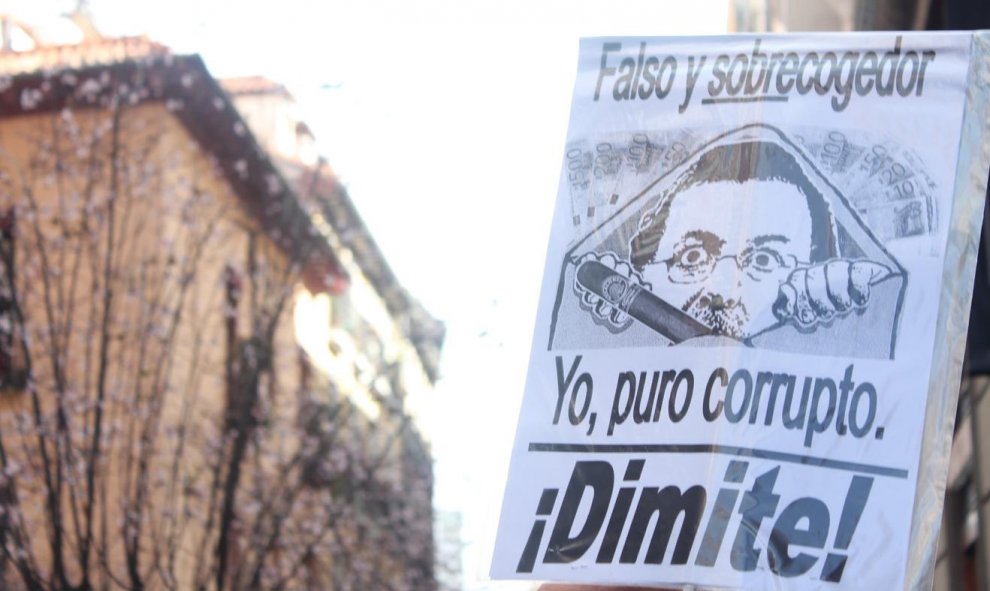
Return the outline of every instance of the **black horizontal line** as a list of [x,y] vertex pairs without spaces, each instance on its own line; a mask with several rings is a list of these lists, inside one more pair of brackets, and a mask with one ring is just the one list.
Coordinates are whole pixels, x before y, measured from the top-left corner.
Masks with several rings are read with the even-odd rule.
[[722,103],[735,103],[758,102],[788,102],[788,96],[750,96],[748,97],[732,97],[706,98],[701,101],[703,105]]
[[904,479],[908,478],[908,471],[903,469],[852,462],[760,449],[708,444],[578,444],[544,443],[533,442],[529,444],[529,452],[601,453],[667,453],[696,454],[701,453],[720,454],[771,460],[880,476],[886,476]]

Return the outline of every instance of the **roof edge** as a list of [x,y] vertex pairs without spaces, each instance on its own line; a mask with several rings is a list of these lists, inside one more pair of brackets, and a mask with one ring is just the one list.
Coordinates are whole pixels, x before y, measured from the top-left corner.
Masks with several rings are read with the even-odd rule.
[[227,94],[210,74],[200,56],[163,54],[83,67],[61,67],[17,74],[0,80],[0,119],[25,115],[59,111],[67,108],[98,109],[128,108],[142,104],[160,102],[170,111],[203,149],[212,157],[236,195],[240,198],[251,215],[257,219],[269,238],[293,260],[305,263],[314,258],[329,266],[341,280],[346,281],[347,274],[326,239],[311,221],[299,198],[252,133]]

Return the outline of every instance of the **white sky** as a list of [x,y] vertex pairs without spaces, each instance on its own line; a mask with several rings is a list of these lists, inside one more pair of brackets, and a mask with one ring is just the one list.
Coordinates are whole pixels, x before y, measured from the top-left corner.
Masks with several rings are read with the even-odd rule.
[[[522,589],[530,585],[488,582],[487,570],[524,380],[552,209],[556,194],[580,36],[702,34],[725,32],[728,0],[452,0],[276,1],[169,0],[161,1],[90,0],[97,23],[106,34],[147,34],[181,53],[200,53],[215,77],[258,74],[286,84],[300,102],[322,150],[345,184],[401,282],[448,326],[441,379],[426,421],[436,457],[436,507],[464,513],[464,589]],[[29,3],[36,12],[50,6],[38,0]],[[52,1],[51,8],[65,8],[65,1]]]

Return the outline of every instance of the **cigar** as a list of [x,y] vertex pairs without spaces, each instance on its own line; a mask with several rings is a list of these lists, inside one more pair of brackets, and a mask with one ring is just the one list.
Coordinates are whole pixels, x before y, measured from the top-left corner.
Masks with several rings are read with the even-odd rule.
[[598,261],[589,260],[579,264],[575,275],[578,284],[636,320],[659,333],[676,344],[689,339],[712,334],[711,329],[667,302]]

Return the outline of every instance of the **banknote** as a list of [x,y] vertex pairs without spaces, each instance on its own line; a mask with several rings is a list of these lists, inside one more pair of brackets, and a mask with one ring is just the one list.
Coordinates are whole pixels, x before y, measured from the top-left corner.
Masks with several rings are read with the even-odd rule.
[[571,199],[572,220],[575,227],[592,227],[611,216],[625,201],[638,194],[653,181],[685,160],[698,142],[691,133],[680,130],[676,132],[640,132],[625,134],[614,134],[600,138],[575,140],[567,144],[565,155],[565,180]]
[[[938,188],[919,157],[909,149],[883,138],[872,137],[858,130],[808,127],[795,128],[791,137],[848,201],[870,229],[883,241],[932,233],[938,227],[934,196]],[[643,131],[610,134],[599,137],[578,139],[567,144],[564,173],[572,207],[572,221],[577,230],[590,230],[611,216],[626,202],[639,194],[658,178],[686,160],[710,134],[710,130],[678,130],[674,131]]]

